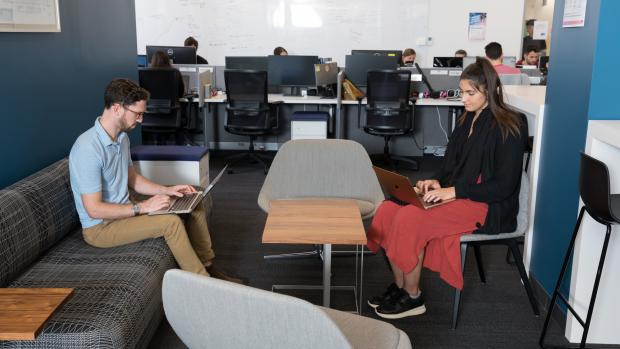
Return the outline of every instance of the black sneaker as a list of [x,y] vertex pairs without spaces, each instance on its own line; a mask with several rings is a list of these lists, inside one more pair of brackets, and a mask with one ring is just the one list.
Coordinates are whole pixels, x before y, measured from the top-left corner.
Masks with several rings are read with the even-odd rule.
[[368,305],[373,308],[377,308],[380,304],[386,300],[391,298],[399,294],[400,289],[395,283],[391,283],[386,290],[382,295],[373,297],[367,301]]
[[411,298],[409,294],[404,289],[400,289],[398,294],[389,300],[382,303],[379,307],[375,308],[375,311],[378,316],[389,319],[396,319],[423,314],[426,310],[423,296],[421,293],[417,299]]

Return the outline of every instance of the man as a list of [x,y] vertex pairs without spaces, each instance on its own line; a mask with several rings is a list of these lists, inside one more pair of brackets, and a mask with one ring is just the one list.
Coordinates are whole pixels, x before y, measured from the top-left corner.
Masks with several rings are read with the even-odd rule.
[[[539,52],[546,50],[546,41],[538,39],[534,41],[533,36],[535,19],[531,19],[526,21],[526,26],[528,35],[523,38],[523,44],[522,46],[524,50],[532,45],[538,53]],[[525,54],[525,51],[522,53]]]
[[496,42],[492,42],[485,46],[485,53],[487,58],[491,63],[496,70],[497,74],[519,74],[521,73],[519,69],[502,64],[503,57],[502,46]]
[[402,66],[413,66],[414,62],[416,58],[416,51],[412,48],[407,48],[403,51],[402,56]]
[[[197,51],[198,49],[198,43],[196,39],[191,36],[187,38],[186,38],[184,42],[184,46],[189,47],[194,47]],[[197,59],[197,64],[208,64],[207,60],[199,55],[198,54],[196,55]]]
[[517,62],[516,64],[521,66],[525,65],[536,66],[538,65],[539,56],[536,47],[532,46],[526,48],[525,52],[523,55],[522,59]]
[[[71,150],[69,160],[71,186],[85,241],[92,246],[103,248],[112,247],[163,236],[181,269],[240,283],[239,279],[230,278],[213,266],[214,254],[202,203],[183,222],[178,215],[158,215],[150,216],[146,214],[169,207],[172,197],[179,197],[196,191],[191,185],[178,185],[167,187],[151,182],[136,172],[131,161],[129,140],[127,132],[135,128],[142,121],[149,93],[130,80],[116,79],[109,83],[105,90],[104,97],[105,108],[101,116],[96,119],[94,126],[78,137]],[[140,194],[153,196],[143,202],[130,201],[129,188]]]
[[455,52],[454,57],[461,58],[465,57],[467,56],[467,52],[463,49],[460,49]]

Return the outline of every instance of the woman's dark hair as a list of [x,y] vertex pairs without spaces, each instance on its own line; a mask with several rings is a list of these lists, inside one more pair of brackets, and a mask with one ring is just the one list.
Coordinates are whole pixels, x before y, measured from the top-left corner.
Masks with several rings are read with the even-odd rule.
[[170,59],[167,54],[162,51],[156,51],[153,55],[150,62],[150,67],[171,67],[171,64]]
[[[518,114],[507,106],[504,101],[503,90],[501,82],[495,69],[488,60],[482,57],[477,57],[476,62],[464,69],[459,80],[469,80],[475,90],[486,94],[487,98],[487,102],[496,123],[499,127],[504,140],[510,135],[516,136],[520,134],[521,119]],[[460,126],[463,124],[467,111],[460,116],[458,121]]]
[[273,52],[275,56],[276,55],[280,55],[284,52],[288,54],[287,50],[280,46],[279,46],[275,48]]

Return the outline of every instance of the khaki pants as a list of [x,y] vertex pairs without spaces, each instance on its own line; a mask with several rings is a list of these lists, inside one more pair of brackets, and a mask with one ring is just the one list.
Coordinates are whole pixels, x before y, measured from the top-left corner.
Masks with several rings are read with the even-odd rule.
[[115,220],[108,220],[89,228],[83,229],[83,235],[86,242],[93,246],[103,248],[113,247],[132,243],[150,238],[155,238],[163,236],[174,257],[181,269],[203,275],[208,275],[204,265],[210,265],[210,261],[215,257],[207,224],[203,201],[183,220],[176,214],[150,216],[145,215]]

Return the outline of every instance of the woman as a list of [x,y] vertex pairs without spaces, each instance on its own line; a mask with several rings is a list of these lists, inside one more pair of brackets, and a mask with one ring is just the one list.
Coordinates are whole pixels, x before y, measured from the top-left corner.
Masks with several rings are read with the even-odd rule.
[[173,67],[172,67],[170,59],[167,54],[162,51],[156,51],[153,55],[149,64],[149,68],[154,69],[173,69],[176,71],[175,75],[177,80],[178,90],[178,96],[183,98],[185,90],[183,79],[181,74],[179,70]]
[[527,138],[527,124],[522,116],[511,110],[504,104],[501,84],[493,66],[486,59],[480,58],[462,72],[459,83],[465,111],[460,118],[448,144],[447,150],[440,170],[433,178],[416,182],[416,190],[424,194],[424,201],[455,200],[425,211],[412,205],[401,206],[391,201],[385,201],[378,209],[368,233],[368,247],[374,251],[384,248],[394,275],[394,283],[390,285],[383,295],[372,298],[368,302],[379,316],[386,318],[399,318],[423,314],[426,310],[419,284],[423,265],[432,270],[439,272],[441,277],[453,287],[462,289],[463,283],[460,261],[460,236],[478,230],[491,234],[515,231],[524,146]]

